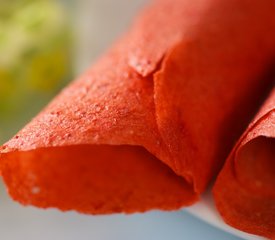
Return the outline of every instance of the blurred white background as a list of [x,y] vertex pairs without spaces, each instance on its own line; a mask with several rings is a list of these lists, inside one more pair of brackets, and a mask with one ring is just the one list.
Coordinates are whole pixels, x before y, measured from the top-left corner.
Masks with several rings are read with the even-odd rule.
[[76,66],[77,72],[81,72],[87,68],[105,49],[109,47],[112,42],[131,25],[131,21],[136,12],[145,4],[149,0],[75,0],[72,4],[74,9],[76,13],[74,22],[75,24],[77,42],[76,61]]

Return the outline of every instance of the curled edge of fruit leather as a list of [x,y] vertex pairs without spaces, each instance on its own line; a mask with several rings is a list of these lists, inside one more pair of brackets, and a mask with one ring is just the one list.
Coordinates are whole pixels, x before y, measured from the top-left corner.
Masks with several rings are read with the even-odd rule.
[[241,230],[273,239],[275,239],[275,190],[274,186],[275,182],[275,107],[275,86],[270,95],[235,147],[228,159],[224,167],[220,173],[214,187],[214,196],[217,208],[224,220],[230,225]]

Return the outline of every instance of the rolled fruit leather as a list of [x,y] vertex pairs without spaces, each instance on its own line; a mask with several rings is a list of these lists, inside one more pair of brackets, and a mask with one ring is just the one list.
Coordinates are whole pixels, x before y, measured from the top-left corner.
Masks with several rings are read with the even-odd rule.
[[275,240],[275,86],[269,97],[241,138],[230,155],[215,184],[214,189],[214,194],[217,207],[223,218],[228,224],[234,227],[247,232],[264,236]]
[[270,83],[270,79],[262,77],[269,67],[275,52],[275,31],[269,31],[275,28],[274,8],[275,4],[274,0],[194,0],[155,0],[141,12],[128,32],[87,71],[63,91],[35,118],[13,138],[2,147],[0,165],[2,176],[12,198],[25,205],[33,205],[44,208],[56,207],[62,210],[76,210],[83,213],[98,214],[122,212],[130,213],[156,209],[168,210],[181,208],[197,201],[213,176],[217,173],[233,144],[249,121]]

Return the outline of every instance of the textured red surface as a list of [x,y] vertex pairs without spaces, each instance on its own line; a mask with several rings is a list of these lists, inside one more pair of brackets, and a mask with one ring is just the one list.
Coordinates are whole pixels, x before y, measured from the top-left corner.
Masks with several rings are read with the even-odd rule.
[[65,210],[72,209],[87,213],[136,212],[155,208],[162,209],[174,209],[194,203],[220,168],[234,143],[256,110],[271,79],[262,77],[271,62],[275,52],[275,30],[275,20],[274,16],[275,2],[271,0],[230,0],[157,0],[141,13],[128,33],[124,36],[84,74],[65,89],[32,121],[2,148],[0,166],[4,180],[12,197],[23,204],[30,204],[42,207],[55,207]]
[[237,144],[232,152],[218,178],[214,187],[214,194],[217,207],[225,221],[232,226],[248,232],[275,239],[275,160],[275,87],[270,96]]

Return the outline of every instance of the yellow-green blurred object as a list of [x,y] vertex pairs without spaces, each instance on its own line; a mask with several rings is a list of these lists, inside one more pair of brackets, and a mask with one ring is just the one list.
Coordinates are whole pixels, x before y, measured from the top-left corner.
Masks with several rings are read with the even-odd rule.
[[70,77],[71,73],[71,65],[72,33],[70,25],[70,20],[65,7],[58,0],[0,0],[0,143],[13,135],[21,127],[44,105],[51,99]]

